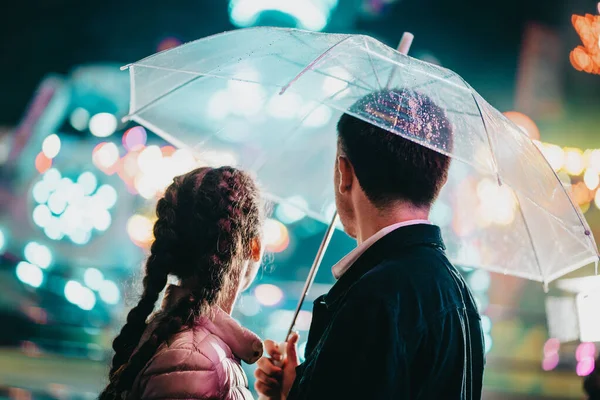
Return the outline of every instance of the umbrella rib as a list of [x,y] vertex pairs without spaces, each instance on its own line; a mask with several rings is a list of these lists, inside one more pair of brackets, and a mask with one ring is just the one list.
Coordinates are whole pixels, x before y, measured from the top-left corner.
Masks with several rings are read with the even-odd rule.
[[524,215],[521,203],[521,200],[519,196],[515,194],[517,201],[520,215],[524,223],[527,234],[531,245],[533,250],[534,255],[540,275],[542,279],[542,283],[544,284],[544,287],[547,291],[547,286],[548,284],[544,275],[541,264],[538,252],[536,247],[534,243],[530,228],[527,220]]
[[[319,70],[313,70],[314,73],[327,77],[330,77],[346,83],[350,86],[354,86],[360,89],[368,91],[369,90],[375,90],[375,88],[370,85],[365,81],[363,79],[357,78],[358,81],[364,83],[368,87],[360,86],[355,83],[335,76],[324,72]],[[279,55],[279,59],[280,59],[294,65],[301,67],[304,65],[300,63],[280,56]]]
[[[370,53],[371,52],[367,52],[370,64],[375,75],[376,80],[379,87],[379,91],[383,89],[378,73],[375,67],[373,59]],[[366,48],[369,49],[369,48],[366,35],[365,37],[364,35],[363,40]]]
[[[514,192],[521,195],[528,200],[536,207],[559,224],[577,240],[582,246],[587,247],[585,243],[577,236],[573,235],[570,231],[570,227],[566,225],[564,221],[542,206],[540,205],[524,192],[514,187],[510,183],[502,182],[511,188]],[[596,248],[594,245],[592,248]]]
[[540,154],[545,161],[547,165],[552,171],[562,190],[564,194],[567,198],[578,218],[582,226],[584,226],[586,230],[586,234],[590,243],[595,250],[598,257],[600,260],[600,253],[591,233],[584,218],[583,218],[578,209],[574,204],[571,199],[564,186],[561,182],[559,177],[550,164],[548,160],[543,154],[540,148],[534,145],[537,150],[538,154]]
[[[499,168],[492,144],[487,127],[487,125],[483,116],[481,109],[477,100],[472,90],[471,89],[471,94],[481,118],[481,119],[487,139],[490,150],[491,157],[496,170],[496,175],[499,185],[502,185],[502,182],[500,178],[499,172]],[[462,77],[458,76],[463,80],[464,83],[468,85],[466,81]]]
[[302,45],[314,50],[314,48],[310,44],[299,37],[295,34],[297,32],[295,31],[290,31],[290,36],[294,38],[296,40]]
[[205,76],[206,75],[197,75],[175,87],[161,95],[155,98],[151,101],[137,110],[133,114],[126,117],[127,119],[131,119],[131,116],[144,111],[172,93],[194,81],[195,81]]
[[[364,51],[376,57],[392,63],[397,67],[402,67],[398,63],[390,58],[377,53],[372,51],[366,48]],[[441,79],[440,78],[430,73],[425,71],[421,71],[422,74],[428,76],[437,80]],[[461,90],[465,90],[465,87],[463,85],[462,87],[455,83],[449,80],[448,84],[456,87]],[[416,59],[411,59],[411,60],[425,64],[430,65],[420,60]],[[448,71],[448,69],[441,67],[437,67],[444,71]],[[457,77],[461,75],[456,74]],[[465,80],[461,78],[463,81]],[[468,89],[468,83],[467,86]]]
[[433,83],[435,83],[441,79],[446,80],[452,77],[458,75],[453,73],[453,74],[448,75],[441,78],[433,79],[416,86],[416,87],[413,88],[413,90],[418,88],[427,86]]
[[301,71],[289,82],[281,88],[280,94],[282,94],[294,83],[303,75],[309,70],[310,70],[315,66],[323,59],[328,56],[331,51],[342,43],[350,39],[352,36],[348,36],[339,41],[331,46],[321,54],[312,61]]

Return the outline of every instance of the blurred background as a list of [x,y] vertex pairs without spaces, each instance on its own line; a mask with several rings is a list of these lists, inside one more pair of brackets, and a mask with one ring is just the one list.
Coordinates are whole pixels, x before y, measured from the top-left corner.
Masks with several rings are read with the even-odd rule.
[[[155,201],[172,177],[195,167],[197,161],[185,150],[177,150],[145,128],[120,122],[129,105],[129,76],[118,68],[156,52],[215,33],[255,25],[272,25],[330,32],[368,34],[395,48],[404,30],[415,34],[411,56],[455,70],[495,107],[504,112],[536,140],[584,213],[596,237],[600,237],[600,79],[599,24],[572,15],[599,14],[595,0],[507,0],[502,2],[422,0],[236,0],[124,1],[22,0],[3,10],[0,26],[0,370],[0,399],[64,399],[95,398],[105,383],[110,355],[110,342],[122,324],[128,306],[137,301],[141,271],[152,236]],[[593,371],[600,334],[598,279],[582,277],[594,269],[573,274],[545,290],[540,284],[478,270],[461,269],[477,298],[483,318],[487,356],[484,399],[582,399],[582,378]],[[254,285],[241,297],[233,317],[263,337],[283,340],[305,278],[326,227],[294,208],[305,200],[292,197],[288,205],[275,207],[264,232],[270,253]],[[301,354],[311,317],[311,301],[334,284],[329,268],[355,245],[342,233],[336,232],[299,322]],[[227,93],[212,100],[208,111],[216,118],[228,117]],[[326,114],[312,123],[315,130],[330,125]],[[232,155],[217,154],[224,165]],[[252,384],[252,366],[245,366]]]

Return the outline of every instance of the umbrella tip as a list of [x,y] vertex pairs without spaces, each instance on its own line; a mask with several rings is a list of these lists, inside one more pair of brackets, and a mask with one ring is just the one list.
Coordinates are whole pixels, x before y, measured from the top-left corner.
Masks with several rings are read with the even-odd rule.
[[401,39],[397,49],[401,54],[407,55],[413,42],[414,36],[412,33],[408,32],[404,32]]
[[128,69],[134,64],[128,64],[119,68],[121,69],[119,70],[123,71]]

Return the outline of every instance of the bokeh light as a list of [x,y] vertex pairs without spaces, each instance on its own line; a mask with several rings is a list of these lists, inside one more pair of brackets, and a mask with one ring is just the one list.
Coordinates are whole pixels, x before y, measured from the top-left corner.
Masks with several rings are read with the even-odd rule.
[[565,164],[565,153],[563,149],[559,146],[550,144],[545,144],[540,148],[543,154],[552,168],[556,171],[559,171]]
[[0,228],[0,253],[2,253],[5,247],[6,243],[6,238],[3,231]]
[[19,262],[16,268],[16,274],[19,280],[24,283],[35,288],[40,287],[43,282],[44,276],[42,269],[37,266],[27,262],[23,261]]
[[33,208],[32,218],[35,224],[44,229],[46,236],[53,240],[59,240],[66,236],[70,238],[73,243],[81,245],[88,243],[92,236],[92,229],[102,233],[110,227],[112,218],[108,210],[116,205],[117,197],[116,191],[112,186],[105,184],[97,188],[97,179],[94,174],[88,171],[81,173],[76,182],[67,177],[61,177],[60,172],[55,169],[50,169],[41,180],[34,184],[32,191],[33,198],[39,204]]
[[41,152],[36,156],[35,161],[35,166],[36,170],[40,173],[43,173],[50,169],[52,165],[52,159],[48,158],[43,152]]
[[489,272],[479,269],[472,272],[468,278],[471,289],[476,292],[483,292],[487,291],[490,285],[491,280]]
[[598,186],[600,183],[600,177],[597,171],[593,169],[587,169],[584,174],[584,175],[583,179],[586,186],[591,190],[595,190]]
[[565,158],[564,167],[566,171],[571,175],[576,176],[580,175],[583,171],[585,167],[582,150],[576,149],[566,149],[565,152]]
[[303,101],[302,97],[295,93],[290,91],[288,91],[281,95],[275,95],[271,97],[267,104],[267,113],[274,118],[287,119],[294,118],[299,109],[301,108]]
[[64,290],[64,295],[67,300],[72,303],[84,310],[90,310],[94,307],[96,302],[96,298],[93,292],[89,288],[85,287],[76,281],[71,280],[66,283]]
[[101,284],[99,290],[99,294],[101,299],[108,304],[114,305],[118,303],[120,299],[120,292],[118,287],[113,281],[109,280],[104,280]]
[[294,196],[289,198],[284,202],[278,205],[275,212],[275,217],[285,224],[289,224],[294,223],[304,218],[306,214],[304,210],[308,209],[308,203],[303,197],[299,196]]
[[83,195],[90,195],[96,190],[98,182],[96,176],[91,172],[87,171],[80,174],[77,180],[78,185],[80,186],[83,191]]
[[485,333],[491,333],[492,324],[491,320],[488,315],[483,314],[485,315],[481,315],[481,323],[482,331]]
[[283,291],[277,286],[270,284],[262,284],[255,287],[254,293],[259,303],[266,306],[274,306],[281,302],[284,296]]
[[141,150],[145,146],[147,138],[147,134],[145,129],[140,126],[136,126],[126,131],[123,136],[122,141],[124,146],[128,151],[132,151]]
[[326,97],[330,97],[335,96],[334,98],[338,99],[342,97],[348,93],[345,89],[349,86],[348,82],[353,78],[347,70],[341,67],[336,66],[326,71],[327,75],[331,75],[325,78],[323,84],[323,92]]
[[559,363],[560,359],[559,353],[560,345],[560,341],[556,338],[549,338],[545,343],[543,348],[544,356],[542,362],[542,370],[549,371],[555,369]]
[[157,51],[159,52],[171,49],[181,45],[182,42],[178,39],[174,37],[167,37],[160,41],[160,42],[157,47]]
[[558,339],[554,338],[549,338],[544,345],[544,354],[546,355],[550,355],[558,352],[560,348],[560,342]]
[[330,108],[324,105],[317,105],[315,108],[315,104],[308,103],[308,104],[302,111],[306,113],[302,123],[305,127],[314,128],[319,128],[323,127],[329,123],[332,117],[332,112]]
[[486,354],[489,353],[493,346],[493,341],[491,335],[486,333],[484,336],[485,352]]
[[250,317],[257,315],[260,312],[261,308],[260,304],[256,297],[251,295],[242,295],[239,300],[238,307],[239,311],[244,315]]
[[554,369],[558,366],[560,359],[559,355],[558,353],[554,353],[544,358],[542,362],[542,369],[545,371],[550,371]]
[[153,222],[148,218],[142,215],[136,214],[130,217],[127,223],[126,229],[129,236],[133,243],[141,247],[147,246],[153,239]]
[[36,265],[41,268],[45,269],[49,267],[52,261],[52,255],[50,249],[46,246],[33,241],[26,244],[24,248],[24,255],[26,260],[30,263]]
[[40,204],[34,208],[32,217],[35,224],[40,227],[43,228],[49,224],[52,217],[52,213],[48,207],[48,206],[44,204]]
[[90,113],[86,109],[82,108],[76,108],[71,114],[69,119],[70,123],[75,129],[79,131],[83,131],[87,129],[90,117]]
[[530,139],[535,140],[540,140],[540,133],[539,129],[535,123],[531,118],[524,114],[519,112],[513,111],[509,111],[504,113],[504,115],[521,129]]
[[592,170],[596,172],[596,173],[600,173],[600,152],[599,148],[594,150],[590,151],[587,156],[587,166],[588,170]]
[[137,160],[140,170],[145,173],[149,174],[159,170],[160,166],[163,156],[159,146],[153,145],[145,148],[139,155]]
[[61,141],[58,135],[52,134],[45,138],[42,144],[42,152],[47,158],[51,159],[57,156],[61,148]]
[[289,244],[289,234],[287,229],[284,224],[276,220],[272,219],[267,219],[264,226],[264,237],[263,239],[265,244],[266,250],[272,252],[276,253],[281,252],[287,248]]
[[576,372],[578,376],[587,376],[591,374],[594,370],[595,368],[595,360],[592,358],[587,358],[583,360],[578,362],[576,368]]
[[117,193],[113,186],[106,184],[104,184],[98,188],[94,196],[104,208],[109,209],[113,207],[117,201]]
[[485,225],[492,223],[505,226],[510,224],[514,220],[515,212],[517,209],[517,203],[511,189],[505,185],[500,186],[490,179],[483,179],[477,186],[477,193],[480,201],[478,217],[480,217],[477,221]]
[[103,138],[109,136],[113,134],[117,128],[118,122],[116,118],[113,114],[107,113],[98,113],[91,117],[89,121],[89,129],[91,133],[95,136]]
[[265,11],[276,11],[293,17],[301,28],[313,31],[321,31],[326,27],[331,10],[337,2],[333,2],[293,1],[251,0],[230,0],[230,18],[232,23],[239,27],[247,27],[255,24],[261,14]]
[[99,168],[104,170],[112,167],[119,159],[119,151],[117,146],[113,143],[104,142],[97,145],[92,152],[92,160],[94,164]]
[[93,290],[99,290],[102,286],[104,279],[102,272],[95,268],[87,268],[84,274],[84,282],[86,286]]
[[210,118],[217,120],[221,120],[227,117],[231,113],[230,98],[229,94],[226,90],[222,90],[214,93],[210,98],[207,107],[207,113]]
[[588,342],[584,342],[579,344],[576,350],[576,360],[578,361],[582,361],[586,359],[586,358],[590,358],[594,359],[596,354],[596,348],[594,343]]

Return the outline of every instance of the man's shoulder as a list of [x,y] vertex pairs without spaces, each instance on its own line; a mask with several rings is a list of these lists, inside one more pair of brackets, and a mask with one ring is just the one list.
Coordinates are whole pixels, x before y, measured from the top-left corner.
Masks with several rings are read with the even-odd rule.
[[455,269],[443,252],[429,247],[423,247],[385,259],[374,266],[357,281],[349,293],[353,296],[367,297],[374,299],[396,299],[393,301],[417,301],[424,297],[431,299],[430,295],[435,292],[444,291],[454,291]]
[[433,247],[427,246],[419,246],[405,252],[388,257],[381,261],[367,272],[362,278],[369,280],[388,279],[416,279],[425,278],[430,281],[447,276],[450,269],[454,269],[451,263],[443,252]]

